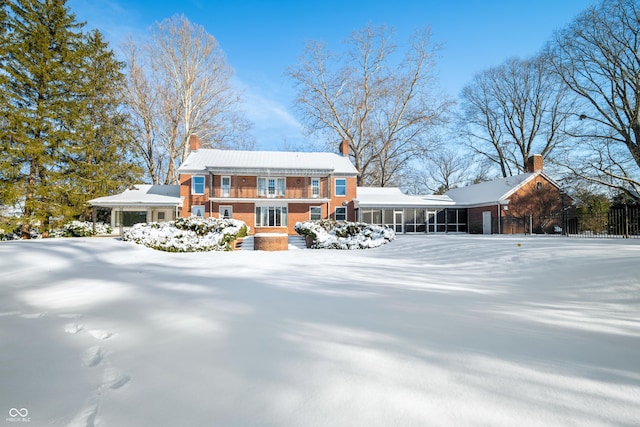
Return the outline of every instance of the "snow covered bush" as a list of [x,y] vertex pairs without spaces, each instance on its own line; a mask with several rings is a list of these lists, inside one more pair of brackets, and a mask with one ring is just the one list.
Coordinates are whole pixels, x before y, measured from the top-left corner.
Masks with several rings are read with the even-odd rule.
[[361,249],[378,247],[395,239],[395,232],[390,228],[383,226],[362,223],[327,220],[319,220],[315,221],[297,222],[294,227],[295,231],[299,234],[312,239],[311,248],[346,249]]
[[110,226],[103,223],[95,223],[95,230],[92,222],[75,220],[65,224],[61,230],[52,232],[51,237],[85,237],[103,234],[111,234],[112,230]]
[[134,225],[131,229],[123,233],[122,240],[131,241],[155,249],[170,252],[190,252],[231,250],[233,241],[248,234],[248,228],[244,222],[233,219],[227,219],[193,217],[179,218],[174,221],[161,223],[143,223]]

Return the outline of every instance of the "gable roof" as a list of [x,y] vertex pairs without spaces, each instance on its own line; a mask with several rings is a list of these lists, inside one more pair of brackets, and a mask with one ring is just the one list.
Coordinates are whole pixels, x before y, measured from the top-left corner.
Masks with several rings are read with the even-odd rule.
[[215,149],[201,149],[191,152],[185,161],[177,170],[181,173],[200,173],[208,171],[220,174],[229,173],[229,174],[266,175],[325,175],[332,174],[348,176],[357,176],[358,172],[349,159],[338,154],[325,152],[305,152],[263,151],[227,150]]
[[180,185],[152,185],[138,184],[116,195],[96,198],[88,201],[89,205],[103,207],[125,207],[130,206],[141,207],[164,206],[182,206],[182,199],[180,196]]
[[498,203],[507,199],[527,183],[537,176],[542,176],[559,189],[559,185],[542,171],[538,171],[530,173],[526,173],[476,184],[465,187],[448,190],[446,194],[458,205],[470,206],[478,206]]

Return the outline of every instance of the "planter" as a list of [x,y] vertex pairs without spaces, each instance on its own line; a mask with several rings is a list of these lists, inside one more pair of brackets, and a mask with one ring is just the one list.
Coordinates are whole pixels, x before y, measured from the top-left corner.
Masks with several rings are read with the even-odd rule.
[[283,233],[258,233],[254,235],[254,250],[273,251],[284,251],[288,250],[288,235]]
[[311,248],[313,244],[314,240],[313,236],[305,235],[305,240],[306,246],[307,248]]

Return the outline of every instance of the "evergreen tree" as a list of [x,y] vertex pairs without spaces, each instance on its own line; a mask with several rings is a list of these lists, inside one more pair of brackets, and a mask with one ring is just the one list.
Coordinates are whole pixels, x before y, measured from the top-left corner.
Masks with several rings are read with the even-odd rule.
[[99,195],[112,194],[133,183],[142,173],[141,169],[133,165],[129,154],[133,151],[129,118],[122,109],[123,101],[121,97],[124,82],[123,63],[118,62],[99,31],[95,30],[87,34],[85,39],[82,72],[83,80],[79,86],[78,99],[79,109],[75,129],[79,138],[69,141],[69,154],[67,160],[67,176],[74,178],[65,195],[69,208],[68,215],[78,215],[86,201]]
[[5,134],[2,139],[3,149],[0,155],[0,179],[4,204],[23,203],[23,237],[29,237],[29,225],[40,221],[47,230],[49,217],[76,216],[83,212],[85,199],[108,193],[120,177],[122,160],[118,157],[126,140],[117,129],[123,119],[117,112],[118,86],[122,80],[118,63],[97,31],[87,35],[82,32],[83,24],[78,22],[66,6],[66,0],[9,0],[6,19],[6,33],[2,44],[6,53],[0,74],[5,74],[6,79],[0,83],[3,100],[1,117]]

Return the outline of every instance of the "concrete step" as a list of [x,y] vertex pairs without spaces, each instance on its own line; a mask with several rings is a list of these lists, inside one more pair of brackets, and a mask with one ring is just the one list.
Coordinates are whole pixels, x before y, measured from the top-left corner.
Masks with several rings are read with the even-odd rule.
[[291,234],[288,238],[288,241],[289,249],[307,249],[306,244],[306,242],[304,236],[297,235],[293,236]]
[[254,250],[254,240],[253,236],[247,236],[235,247],[240,250]]

